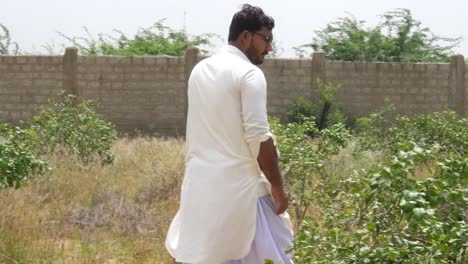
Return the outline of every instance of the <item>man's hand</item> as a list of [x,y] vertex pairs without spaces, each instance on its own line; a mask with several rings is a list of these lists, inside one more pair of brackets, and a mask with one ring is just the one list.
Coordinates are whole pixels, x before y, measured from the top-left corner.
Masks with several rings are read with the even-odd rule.
[[288,206],[288,198],[286,193],[284,190],[283,186],[272,186],[271,188],[271,192],[272,196],[276,209],[276,214],[278,214],[278,215],[283,213],[287,210]]
[[257,159],[260,167],[266,177],[271,185],[271,192],[273,200],[275,204],[277,214],[281,214],[287,210],[288,204],[288,199],[287,195],[284,190],[283,186],[281,173],[279,168],[277,152],[276,147],[272,138],[265,141],[260,143],[259,155]]

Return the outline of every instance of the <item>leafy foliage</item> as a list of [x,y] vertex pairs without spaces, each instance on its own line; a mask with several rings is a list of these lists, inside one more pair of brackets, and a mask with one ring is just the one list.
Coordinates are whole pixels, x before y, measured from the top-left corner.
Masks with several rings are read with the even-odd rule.
[[303,97],[297,97],[286,114],[288,122],[301,122],[303,115],[308,117],[313,116],[318,129],[322,130],[330,126],[341,123],[347,123],[347,118],[343,113],[336,100],[336,93],[338,89],[341,89],[341,85],[330,82],[324,82],[319,79],[316,80],[317,86],[318,100],[315,102],[307,100]]
[[[465,249],[468,240],[466,206],[468,191],[468,132],[467,119],[450,112],[445,112],[426,115],[407,116],[394,118],[391,114],[393,108],[390,104],[383,110],[359,121],[357,140],[353,140],[343,125],[319,132],[315,129],[309,137],[312,122],[308,120],[302,128],[296,123],[283,126],[273,122],[272,127],[277,136],[281,154],[281,161],[285,174],[289,178],[293,209],[298,222],[299,231],[295,239],[294,248],[296,263],[462,263],[466,262]],[[351,142],[358,145],[350,157],[362,156],[364,152],[380,151],[386,154],[383,159],[369,160],[372,164],[366,169],[357,169],[349,175],[333,176],[325,171],[325,164],[334,162],[332,158]]]
[[389,144],[394,145],[398,142],[409,141],[415,142],[423,147],[438,144],[443,152],[454,152],[458,154],[466,154],[468,150],[468,118],[463,118],[452,111],[446,111],[428,115],[418,115],[411,117],[401,117],[397,119],[396,127],[390,130],[391,134]]
[[321,215],[326,218],[320,224],[313,218],[307,218],[296,241],[295,249],[300,263],[307,263],[313,259],[317,263],[431,263],[463,263],[464,245],[467,241],[467,228],[463,218],[467,192],[466,185],[467,166],[462,159],[439,159],[434,168],[434,178],[417,181],[407,176],[414,172],[415,167],[437,153],[437,148],[423,149],[414,144],[401,144],[401,154],[390,156],[391,160],[388,164],[375,166],[372,170],[359,172],[352,177],[341,182],[339,197],[330,195],[330,190],[320,190],[321,199],[317,199],[324,209]]
[[391,104],[381,111],[372,114],[368,117],[358,118],[357,127],[359,134],[359,140],[361,145],[366,148],[374,149],[381,148],[396,152],[398,151],[394,148],[401,142],[408,141],[414,142],[420,146],[431,146],[437,143],[445,151],[449,150],[459,153],[465,152],[468,148],[468,135],[465,130],[468,126],[468,120],[461,117],[452,111],[441,112],[428,115],[418,115],[411,117],[401,116],[403,117],[392,117],[391,113],[394,109]]
[[288,187],[289,186],[291,195],[293,208],[295,215],[296,225],[300,225],[314,199],[313,197],[316,191],[320,186],[319,182],[312,176],[323,172],[324,163],[328,162],[330,157],[338,152],[340,148],[346,145],[352,137],[349,131],[345,128],[343,124],[336,124],[329,128],[319,131],[316,127],[313,117],[302,117],[299,123],[289,123],[284,125],[275,119],[270,120],[271,129],[275,135],[279,146],[280,158]]
[[21,187],[25,182],[28,179],[35,175],[45,174],[48,170],[47,163],[38,159],[31,149],[31,146],[26,142],[18,139],[24,138],[25,131],[18,128],[12,128],[5,124],[0,124],[0,189],[12,187],[17,188]]
[[39,153],[48,153],[56,151],[66,151],[78,155],[85,163],[98,157],[105,163],[112,163],[113,157],[110,148],[117,135],[113,124],[106,121],[95,110],[95,103],[89,99],[78,104],[76,96],[62,94],[63,100],[56,102],[51,102],[38,114],[34,116],[29,128],[28,133],[33,146]]
[[421,22],[412,17],[411,10],[405,9],[397,9],[384,13],[381,17],[383,20],[377,26],[369,28],[364,28],[364,21],[359,20],[352,16],[344,17],[327,25],[324,29],[315,31],[316,35],[312,43],[300,46],[296,48],[298,55],[303,57],[307,49],[311,48],[315,51],[320,50],[325,52],[327,59],[332,60],[357,61],[376,61],[399,62],[447,62],[452,51],[460,42],[461,38],[446,38],[438,36],[431,32],[429,28],[423,27]]
[[11,187],[20,188],[26,180],[36,175],[44,175],[48,170],[47,163],[37,158],[46,159],[48,155],[53,153],[70,154],[78,156],[84,163],[99,159],[105,164],[113,163],[113,156],[110,150],[111,145],[116,138],[116,131],[113,125],[102,118],[94,109],[94,103],[89,100],[79,103],[76,96],[61,94],[63,100],[56,102],[52,102],[30,121],[23,124],[26,128],[11,128],[5,124],[0,124],[0,189]]
[[184,54],[187,48],[192,47],[200,47],[204,45],[210,45],[210,38],[214,37],[214,34],[205,34],[192,36],[183,30],[174,30],[164,25],[164,20],[159,20],[151,26],[147,28],[141,28],[134,37],[129,37],[121,31],[115,30],[119,35],[118,37],[109,36],[99,33],[97,39],[90,34],[87,28],[84,28],[89,37],[70,37],[60,33],[65,39],[71,42],[74,46],[78,48],[83,55],[108,55],[131,56],[158,55],[165,55],[180,56]]
[[390,129],[394,123],[396,118],[396,109],[394,105],[390,101],[386,100],[384,106],[379,110],[370,114],[370,115],[365,117],[361,117],[356,120],[356,126],[357,138],[359,142],[359,146],[363,149],[369,149],[373,150],[382,149],[382,144],[383,140],[391,138],[390,134]]

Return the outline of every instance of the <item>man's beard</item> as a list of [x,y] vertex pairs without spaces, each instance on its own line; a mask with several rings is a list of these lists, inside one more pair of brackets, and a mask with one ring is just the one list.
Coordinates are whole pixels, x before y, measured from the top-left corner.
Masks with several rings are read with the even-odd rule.
[[[250,47],[246,51],[248,59],[255,65],[259,65],[263,63],[263,59],[262,58],[259,54],[258,50],[251,43]],[[267,55],[268,53],[269,52],[265,52],[261,55]]]

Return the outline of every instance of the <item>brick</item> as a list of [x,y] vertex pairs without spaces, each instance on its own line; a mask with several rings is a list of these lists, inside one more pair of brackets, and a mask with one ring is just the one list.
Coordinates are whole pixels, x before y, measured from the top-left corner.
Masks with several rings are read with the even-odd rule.
[[178,65],[180,63],[178,59],[174,57],[170,57],[172,58],[168,58],[169,65]]
[[156,57],[152,56],[150,57],[144,57],[144,64],[147,65],[155,65],[156,63]]
[[106,57],[104,56],[97,56],[96,55],[94,64],[97,65],[101,66],[104,65],[108,65],[108,62]]
[[109,66],[119,65],[121,63],[121,59],[124,57],[120,56],[107,56],[106,59],[106,63],[105,65],[109,68],[110,68]]
[[21,71],[21,66],[19,65],[11,65],[10,68],[10,70],[17,72]]
[[51,62],[55,64],[62,64],[63,62],[63,56],[52,56],[51,58]]
[[52,60],[53,59],[49,56],[38,56],[37,59],[39,64],[51,64]]
[[415,64],[414,69],[416,72],[424,72],[426,69],[426,65],[424,64]]
[[96,64],[96,56],[78,56],[78,59],[77,63],[80,64],[86,64],[84,65],[92,64]]
[[34,64],[36,64],[38,62],[38,58],[37,57],[39,56],[29,56],[28,59],[28,63],[29,65]]
[[158,65],[162,65],[165,66],[169,63],[168,62],[166,58],[158,57],[156,61],[157,66]]
[[309,68],[309,70],[312,66],[312,59],[300,59],[300,67],[305,68]]
[[18,56],[16,60],[18,62],[16,63],[23,64],[27,63],[28,59],[27,61],[27,57],[22,56]]
[[142,57],[132,57],[132,64],[135,65],[143,65],[144,63],[144,58]]
[[15,64],[16,62],[16,57],[14,56],[2,56],[3,60],[3,63],[10,64]]

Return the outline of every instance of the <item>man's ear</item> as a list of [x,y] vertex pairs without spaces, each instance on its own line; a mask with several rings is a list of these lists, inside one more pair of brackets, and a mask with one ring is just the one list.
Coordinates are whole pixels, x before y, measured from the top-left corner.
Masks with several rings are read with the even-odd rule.
[[251,40],[251,36],[252,37],[249,31],[243,31],[240,35],[241,42],[243,45],[247,45],[250,44]]

